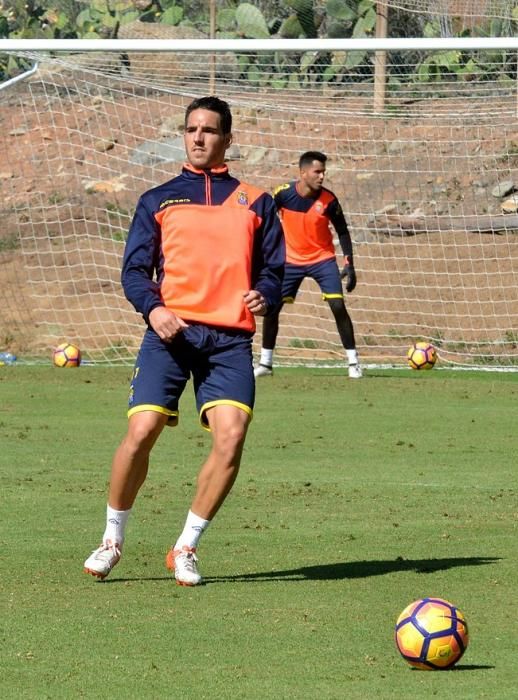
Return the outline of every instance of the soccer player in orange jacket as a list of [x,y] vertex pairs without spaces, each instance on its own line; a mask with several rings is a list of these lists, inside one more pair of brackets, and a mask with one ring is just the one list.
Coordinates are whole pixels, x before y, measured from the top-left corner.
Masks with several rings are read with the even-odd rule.
[[[272,375],[273,354],[279,327],[279,315],[284,303],[293,303],[303,279],[308,276],[317,282],[324,298],[331,308],[347,359],[349,378],[362,378],[362,372],[357,353],[353,325],[345,305],[342,284],[344,278],[347,293],[354,291],[356,284],[356,276],[353,261],[352,242],[343,212],[336,196],[323,186],[326,169],[327,155],[316,151],[309,151],[302,154],[299,160],[299,180],[276,187],[274,198],[280,214],[286,242],[286,261],[281,304],[263,320],[262,345],[260,361],[255,370],[255,377]],[[334,227],[344,256],[342,270],[338,269],[333,239],[329,224]]]
[[178,423],[178,401],[191,376],[201,425],[212,433],[212,448],[198,475],[194,496],[182,532],[166,555],[166,563],[180,585],[200,584],[196,553],[199,540],[227,496],[237,476],[255,398],[252,347],[256,316],[262,316],[279,304],[285,256],[284,238],[273,199],[269,194],[231,176],[224,162],[225,152],[231,142],[232,117],[228,104],[216,97],[204,97],[193,101],[186,110],[184,140],[187,160],[179,176],[143,194],[138,201],[125,248],[121,279],[126,296],[147,323],[130,385],[127,433],[114,454],[109,487],[106,526],[101,545],[86,559],[83,570],[103,580],[120,559],[128,517],[148,471],[150,453],[164,427]]

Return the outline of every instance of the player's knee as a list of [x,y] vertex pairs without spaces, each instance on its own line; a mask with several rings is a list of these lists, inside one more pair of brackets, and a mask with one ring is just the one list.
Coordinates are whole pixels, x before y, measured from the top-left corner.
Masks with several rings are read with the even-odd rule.
[[247,425],[239,422],[224,425],[220,426],[217,430],[213,432],[213,447],[223,461],[229,464],[236,462],[241,454],[246,437]]
[[345,313],[345,306],[344,302],[342,298],[331,298],[327,300],[330,308],[332,312],[335,316]]
[[128,431],[126,437],[126,443],[136,451],[145,450],[150,450],[161,432],[168,418],[157,412],[149,411],[135,413],[131,416],[128,423]]
[[225,449],[233,452],[241,447],[246,436],[246,426],[241,424],[235,424],[227,425],[222,429],[217,432],[216,441]]

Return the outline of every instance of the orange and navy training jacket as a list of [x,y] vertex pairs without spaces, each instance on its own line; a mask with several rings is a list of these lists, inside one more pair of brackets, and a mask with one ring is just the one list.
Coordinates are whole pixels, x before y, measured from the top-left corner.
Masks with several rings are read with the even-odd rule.
[[352,242],[343,212],[336,196],[328,189],[322,188],[317,198],[305,197],[299,194],[296,181],[278,186],[274,192],[274,199],[280,215],[286,243],[286,262],[297,265],[310,265],[335,257],[335,250],[332,233],[328,223],[333,225],[347,263],[352,264]]
[[268,193],[230,176],[226,166],[208,171],[200,171],[185,163],[180,175],[167,182],[144,193],[139,199],[130,228],[124,254],[121,280],[126,297],[148,323],[150,311],[162,304],[187,322],[198,322],[213,326],[236,329],[251,333],[255,332],[255,319],[243,302],[243,294],[254,288],[263,295],[269,311],[280,302],[285,253],[284,238],[273,199]]

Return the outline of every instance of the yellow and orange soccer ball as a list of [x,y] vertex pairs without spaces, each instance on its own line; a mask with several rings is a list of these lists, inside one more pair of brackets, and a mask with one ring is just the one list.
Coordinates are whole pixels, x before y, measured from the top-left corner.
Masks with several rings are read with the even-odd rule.
[[437,354],[433,345],[425,341],[419,341],[410,346],[407,352],[407,361],[410,367],[415,370],[427,370],[433,368],[437,360]]
[[78,367],[81,363],[81,353],[80,348],[71,343],[65,342],[57,346],[53,351],[52,356],[53,364],[57,367]]
[[467,648],[469,639],[467,622],[462,612],[451,603],[441,598],[427,597],[413,602],[402,611],[396,623],[395,630],[395,640],[397,648],[405,660],[414,668],[425,670],[445,670],[454,666],[462,656]]

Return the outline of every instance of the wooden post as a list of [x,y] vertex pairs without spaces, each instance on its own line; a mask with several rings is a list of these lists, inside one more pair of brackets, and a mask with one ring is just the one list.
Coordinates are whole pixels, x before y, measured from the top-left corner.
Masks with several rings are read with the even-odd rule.
[[[209,95],[215,95],[215,84],[216,62],[216,57],[215,53],[211,53],[209,57]],[[210,39],[214,39],[216,31],[216,0],[210,0],[209,6],[210,20],[209,31]]]
[[[373,108],[375,113],[383,113],[385,104],[386,78],[386,51],[375,51],[374,97]],[[388,6],[385,4],[386,0],[379,0],[376,5],[376,28],[375,32],[376,38],[386,38],[388,25]]]

